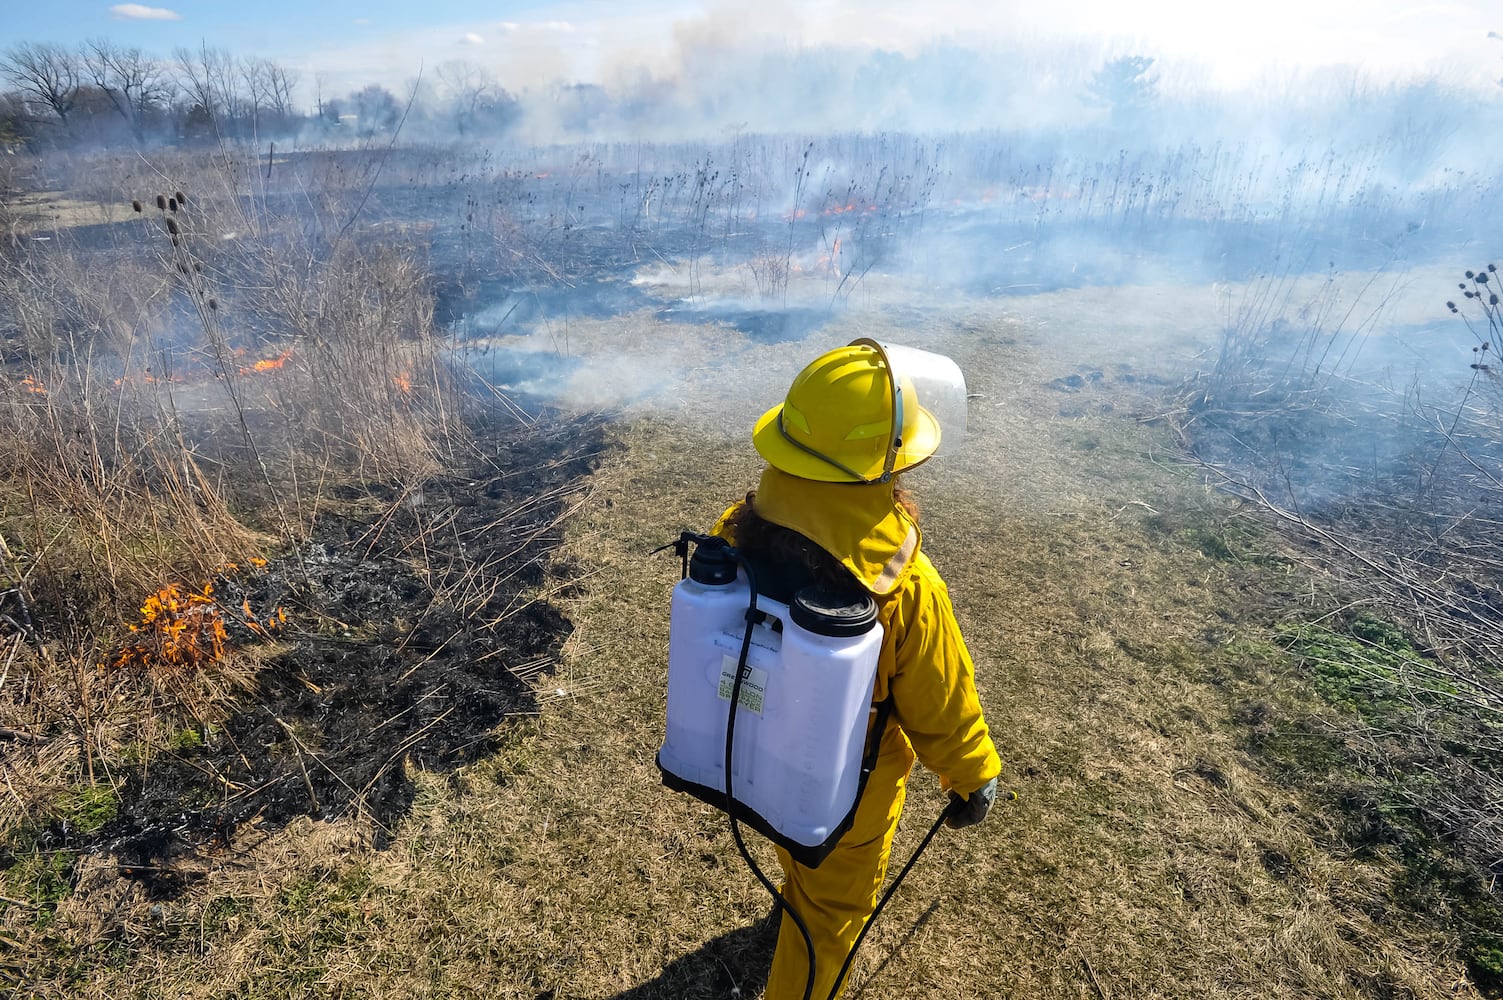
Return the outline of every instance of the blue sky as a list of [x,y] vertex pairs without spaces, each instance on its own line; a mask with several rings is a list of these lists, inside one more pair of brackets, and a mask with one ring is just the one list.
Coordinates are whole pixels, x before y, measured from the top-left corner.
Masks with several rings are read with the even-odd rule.
[[0,50],[22,40],[75,44],[97,36],[166,56],[176,47],[204,44],[287,62],[310,79],[316,72],[335,88],[370,81],[398,84],[449,59],[464,59],[489,69],[515,90],[542,85],[559,77],[604,82],[633,72],[672,77],[682,61],[718,47],[834,44],[905,51],[943,39],[1005,52],[1041,39],[1120,52],[1139,52],[1191,66],[1197,82],[1225,89],[1256,85],[1273,75],[1335,64],[1351,65],[1378,79],[1410,73],[1441,72],[1481,87],[1503,76],[1503,40],[1488,37],[1489,30],[1503,33],[1503,4],[1496,0],[1259,0],[1255,3],[1214,3],[1203,0],[1072,0],[1062,4],[1023,0],[818,0],[709,3],[690,0],[427,0],[421,3],[384,4],[349,0],[161,0],[133,5],[69,0],[6,0],[0,23]]
[[[450,25],[457,28],[510,19],[523,20],[561,4],[548,0],[513,0],[503,3],[480,0],[433,0],[421,3],[376,3],[345,0],[252,0],[243,3],[220,0],[185,0],[129,4],[72,0],[11,0],[0,24],[0,46],[19,40],[68,42],[97,36],[158,51],[205,42],[212,46],[286,53],[337,49],[384,36]],[[571,7],[604,9],[614,5],[607,3],[570,4]]]

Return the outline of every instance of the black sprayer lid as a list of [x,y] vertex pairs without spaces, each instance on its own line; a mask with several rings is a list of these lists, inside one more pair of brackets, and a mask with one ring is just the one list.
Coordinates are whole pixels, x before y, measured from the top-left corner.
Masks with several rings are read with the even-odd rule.
[[691,580],[704,585],[719,586],[735,583],[737,575],[737,561],[726,540],[712,536],[697,545],[689,562],[688,575]]
[[790,607],[791,619],[800,627],[815,634],[830,637],[849,637],[862,635],[871,630],[877,620],[877,607],[871,596],[863,591],[846,588],[837,588],[821,585],[811,585],[798,590]]

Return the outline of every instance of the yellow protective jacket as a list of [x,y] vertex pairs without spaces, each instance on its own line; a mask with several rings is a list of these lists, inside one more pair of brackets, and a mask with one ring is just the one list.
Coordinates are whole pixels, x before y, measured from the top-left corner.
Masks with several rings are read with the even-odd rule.
[[[770,467],[764,471],[753,501],[756,515],[804,535],[842,563],[873,594],[884,631],[873,699],[879,702],[892,695],[894,716],[907,736],[919,761],[941,779],[943,787],[965,797],[1000,774],[1001,766],[975,690],[973,664],[956,621],[945,583],[921,549],[921,529],[895,499],[892,484],[833,484],[800,479]],[[734,543],[728,523],[740,504],[725,512],[713,531]]]

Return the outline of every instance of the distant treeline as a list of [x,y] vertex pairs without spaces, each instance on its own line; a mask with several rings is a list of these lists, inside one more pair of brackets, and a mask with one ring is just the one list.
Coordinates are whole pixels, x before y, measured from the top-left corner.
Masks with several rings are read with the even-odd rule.
[[698,142],[762,134],[946,134],[992,132],[1007,136],[1008,154],[1047,164],[1060,157],[1099,160],[1140,151],[1223,145],[1240,159],[1278,161],[1308,156],[1379,162],[1390,184],[1450,184],[1457,174],[1498,176],[1496,144],[1482,141],[1503,127],[1503,87],[1474,87],[1442,76],[1387,78],[1350,67],[1327,67],[1291,73],[1254,88],[1229,91],[1193,83],[1194,73],[1143,55],[1103,53],[1099,47],[1030,45],[1000,52],[943,43],[907,55],[854,46],[762,48],[733,40],[698,45],[674,68],[617,72],[608,84],[539,80],[514,94],[486,67],[465,61],[442,62],[408,84],[377,83],[333,94],[320,73],[309,77],[273,60],[212,48],[176,49],[166,58],[99,39],[73,47],[22,42],[0,52],[0,146],[60,147],[143,146],[293,137],[315,145],[390,135],[399,125],[407,140],[504,138],[519,145],[588,142]]
[[441,65],[417,102],[375,83],[341,96],[325,94],[319,81],[304,81],[296,71],[267,58],[237,56],[217,48],[176,49],[169,59],[104,40],[92,40],[76,47],[30,43],[17,44],[0,54],[0,145],[144,145],[300,135],[334,138],[340,134],[363,138],[392,131],[408,112],[458,135],[498,135],[515,125],[521,114],[517,99],[480,68],[460,61]]

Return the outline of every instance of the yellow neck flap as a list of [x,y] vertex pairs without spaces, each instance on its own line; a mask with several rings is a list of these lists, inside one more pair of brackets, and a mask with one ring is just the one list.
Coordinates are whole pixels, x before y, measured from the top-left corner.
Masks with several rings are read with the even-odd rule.
[[897,589],[921,546],[921,533],[916,523],[895,500],[893,483],[857,484],[829,483],[797,478],[770,466],[763,472],[754,502],[754,509],[761,518],[805,535],[847,567],[873,595],[888,595]]

